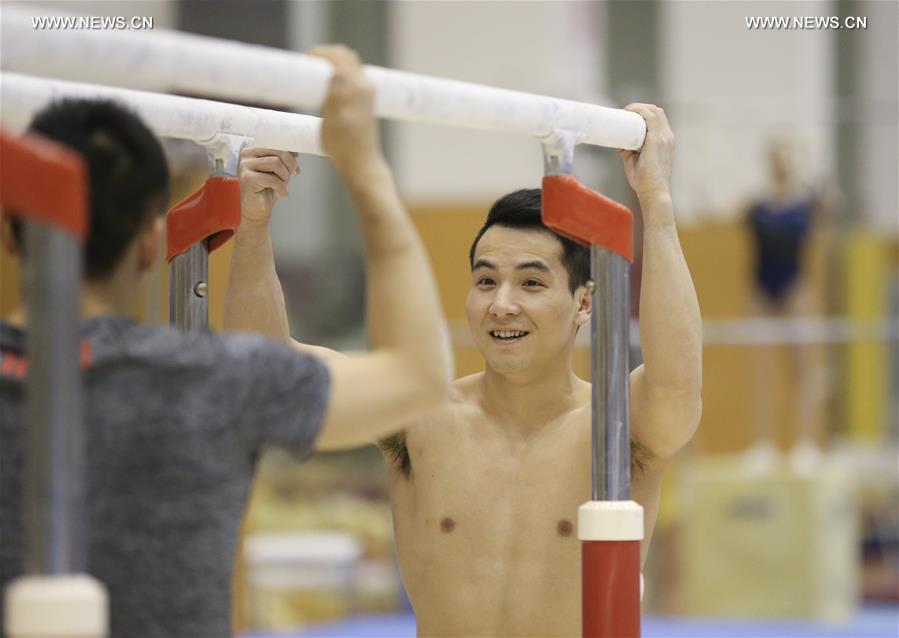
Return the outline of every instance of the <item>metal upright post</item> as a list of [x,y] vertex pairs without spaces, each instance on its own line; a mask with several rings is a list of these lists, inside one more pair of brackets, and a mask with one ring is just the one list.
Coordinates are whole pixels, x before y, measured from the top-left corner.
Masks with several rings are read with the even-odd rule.
[[230,238],[239,226],[241,218],[239,183],[236,177],[238,171],[240,150],[247,142],[246,138],[229,134],[219,133],[206,142],[211,174],[203,186],[169,211],[167,221],[167,259],[171,265],[170,284],[170,324],[184,330],[200,330],[208,326],[208,255]]
[[[594,501],[628,500],[630,496],[630,453],[628,409],[629,339],[629,279],[630,265],[627,258],[591,242],[591,280],[587,285],[592,296],[591,331],[592,429],[592,496]],[[568,131],[556,131],[543,141],[544,171],[545,176],[573,176],[574,151],[579,135]]]
[[13,138],[0,131],[4,162],[0,166],[0,206],[24,219],[23,293],[27,309],[25,420],[26,429],[23,491],[24,573],[8,584],[4,593],[4,635],[14,638],[99,638],[107,634],[107,595],[103,584],[87,574],[86,449],[83,422],[80,327],[81,251],[88,225],[85,165],[79,155],[34,134]]
[[630,459],[628,381],[629,371],[629,277],[630,265],[624,257],[593,244],[591,248],[591,278],[595,285],[591,286],[593,295],[591,321],[593,481],[592,497],[594,501],[625,501],[630,499],[631,482]]
[[632,215],[626,208],[581,185],[572,174],[574,148],[580,136],[568,131],[557,131],[543,140],[545,175],[543,182],[543,220],[548,227],[576,241],[590,245],[592,274],[587,288],[591,295],[592,455],[592,500],[580,507],[578,514],[578,536],[582,543],[582,635],[594,638],[637,638],[640,634],[640,541],[643,537],[643,509],[630,499],[630,449],[628,415],[629,269],[632,252]]
[[[208,259],[211,251],[207,237],[190,246],[186,251],[173,257],[170,263],[170,324],[186,331],[203,329],[208,326]],[[237,154],[231,150],[240,146],[234,146],[230,136],[220,135],[214,147],[221,154],[223,148],[229,156],[228,172],[226,172],[225,160],[217,157],[211,148],[209,158],[212,177],[233,177],[237,171]],[[229,142],[232,146],[229,150]]]
[[186,331],[202,329],[208,325],[208,244],[204,239],[190,247],[186,252],[172,258],[170,276],[170,324]]
[[82,417],[81,373],[79,367],[79,339],[81,248],[79,241],[68,232],[39,222],[27,221],[25,225],[26,253],[24,264],[26,300],[29,321],[27,348],[29,367],[26,401],[27,426],[25,472],[25,571],[31,574],[71,574],[85,571],[85,447]]

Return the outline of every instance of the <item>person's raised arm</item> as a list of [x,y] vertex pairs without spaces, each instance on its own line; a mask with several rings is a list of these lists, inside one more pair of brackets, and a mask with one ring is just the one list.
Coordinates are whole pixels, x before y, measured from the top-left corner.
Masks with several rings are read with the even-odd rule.
[[[367,283],[366,314],[370,351],[349,358],[314,346],[310,351],[324,359],[331,372],[331,393],[318,449],[332,449],[359,445],[393,433],[398,427],[442,402],[448,390],[452,367],[448,336],[428,258],[397,193],[392,174],[382,154],[373,111],[373,90],[355,53],[343,47],[322,47],[311,52],[330,60],[335,70],[323,109],[322,144],[348,190],[358,215],[364,243]],[[244,154],[240,174],[245,218],[236,240],[227,295],[226,328],[256,330],[275,337],[289,339],[283,295],[275,272],[267,224],[275,197],[286,194],[286,184],[291,172],[296,172],[289,155],[267,152],[265,165]],[[262,224],[247,224],[248,205],[258,203]],[[260,201],[257,194],[267,188],[270,199]],[[311,347],[294,343],[298,347],[309,352]]]
[[620,151],[629,183],[638,196],[643,216],[643,259],[640,301],[640,333],[644,363],[631,374],[632,435],[656,457],[666,461],[689,441],[697,428],[701,411],[702,329],[698,300],[677,234],[670,190],[670,179],[674,148],[674,138],[663,109],[652,105],[635,104],[626,108],[639,114],[646,120],[646,139],[641,151]]
[[228,282],[225,299],[224,326],[227,331],[252,331],[283,340],[289,339],[289,329],[283,293],[275,268],[270,231],[270,219],[275,200],[288,194],[287,186],[291,174],[299,174],[299,165],[291,153],[258,148],[248,148],[241,151],[239,167],[242,219],[235,235]]
[[399,425],[444,401],[448,391],[452,365],[448,334],[427,254],[399,197],[390,170],[382,154],[373,109],[374,89],[365,77],[357,55],[345,47],[321,47],[312,52],[328,59],[334,66],[334,74],[323,112],[322,143],[348,190],[359,219],[364,244],[367,281],[367,324],[369,344],[375,350],[364,356],[331,361],[333,391],[322,444],[329,447],[348,443],[358,437],[359,424],[379,420],[380,424],[367,426],[368,441],[392,433]]

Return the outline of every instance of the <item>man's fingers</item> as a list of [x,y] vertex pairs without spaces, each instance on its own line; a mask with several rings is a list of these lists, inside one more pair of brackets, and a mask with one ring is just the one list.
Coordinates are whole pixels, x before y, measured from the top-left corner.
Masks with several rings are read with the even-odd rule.
[[671,128],[670,127],[667,116],[664,110],[660,107],[656,107],[657,111],[656,116],[664,126]]
[[250,171],[248,176],[253,182],[257,192],[267,189],[271,189],[281,197],[285,197],[289,194],[286,182],[285,182],[275,175],[268,172],[262,172]]
[[276,151],[277,156],[290,174],[296,175],[300,173],[300,167],[295,155],[287,151]]
[[277,151],[270,149],[259,147],[246,147],[241,150],[240,155],[241,158],[247,158],[260,157],[270,155],[276,153]]
[[335,68],[335,72],[340,72],[355,67],[361,66],[361,61],[358,54],[352,49],[343,45],[335,45],[320,45],[308,50],[308,54],[328,60]]
[[366,91],[373,94],[372,88],[362,72],[362,62],[357,52],[343,45],[322,45],[309,50],[309,54],[326,59],[331,63],[334,69],[334,73],[331,80],[330,91],[332,95],[346,96],[348,91]]
[[280,157],[274,156],[259,158],[248,160],[242,163],[242,169],[250,173],[268,173],[273,174],[285,182],[289,180],[290,174],[289,170]]
[[282,160],[291,172],[295,175],[299,175],[301,171],[301,168],[297,158],[298,154],[289,152],[283,152]]
[[625,110],[639,114],[647,121],[654,120],[655,114],[653,105],[640,103],[633,103],[624,108]]
[[300,170],[298,162],[288,152],[280,151],[275,154],[257,158],[247,159],[241,162],[241,167],[249,170],[261,172],[270,172],[275,174],[285,181],[289,181],[290,174],[298,174]]
[[626,106],[625,110],[637,113],[643,117],[647,124],[647,131],[651,130],[655,133],[670,132],[670,125],[664,110],[653,104],[636,103]]
[[[262,158],[277,157],[283,164],[286,168],[289,174],[300,174],[300,168],[297,159],[297,153],[257,147],[243,149],[240,154],[241,160],[241,165],[245,165],[249,166],[257,159]],[[253,170],[259,170],[252,166]]]

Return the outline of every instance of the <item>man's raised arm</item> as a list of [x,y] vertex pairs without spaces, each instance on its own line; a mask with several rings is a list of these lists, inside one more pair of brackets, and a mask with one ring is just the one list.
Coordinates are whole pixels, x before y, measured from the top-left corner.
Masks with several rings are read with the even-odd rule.
[[[428,258],[397,193],[392,174],[383,157],[373,113],[373,89],[364,76],[357,54],[343,47],[323,47],[314,51],[334,64],[334,74],[323,110],[322,144],[342,178],[356,209],[364,240],[367,280],[367,327],[371,351],[349,358],[322,348],[298,347],[322,356],[331,371],[332,391],[318,447],[329,449],[363,444],[393,432],[398,426],[442,402],[448,389],[452,367],[448,336]],[[287,194],[286,183],[299,170],[291,154],[256,149],[242,154],[241,177],[243,220],[236,237],[226,298],[225,327],[229,330],[252,330],[286,340],[290,339],[283,295],[274,266],[268,222],[275,199]]]
[[291,174],[299,174],[299,164],[290,153],[257,148],[248,148],[241,151],[239,169],[242,219],[235,236],[228,283],[225,299],[224,328],[230,331],[252,331],[283,340],[289,339],[289,329],[283,293],[275,268],[269,223],[275,200],[288,195],[287,184]]
[[635,104],[626,108],[643,116],[647,125],[646,139],[641,151],[620,151],[629,183],[638,195],[643,215],[643,260],[640,305],[640,333],[644,363],[631,374],[633,436],[658,459],[667,460],[689,441],[698,425],[701,412],[702,358],[702,329],[698,300],[677,235],[670,191],[670,182],[674,145],[674,138],[663,110],[653,105]]

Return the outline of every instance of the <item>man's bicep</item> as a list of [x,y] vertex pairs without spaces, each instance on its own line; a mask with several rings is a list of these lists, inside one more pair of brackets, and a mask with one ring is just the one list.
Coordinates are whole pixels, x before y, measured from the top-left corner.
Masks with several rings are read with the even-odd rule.
[[331,373],[331,390],[322,433],[316,447],[321,450],[345,449],[375,443],[380,439],[396,433],[413,415],[421,410],[420,401],[415,392],[415,380],[410,370],[396,357],[384,352],[369,352],[354,357],[332,356],[325,362]]
[[701,398],[693,393],[678,393],[659,391],[646,381],[644,365],[640,365],[631,372],[629,382],[631,414],[630,424],[632,437],[642,444],[651,455],[663,460],[668,460],[690,441],[698,426],[701,413]]
[[328,364],[332,361],[349,358],[349,355],[324,347],[302,343],[290,338],[290,345],[297,350],[313,356]]

